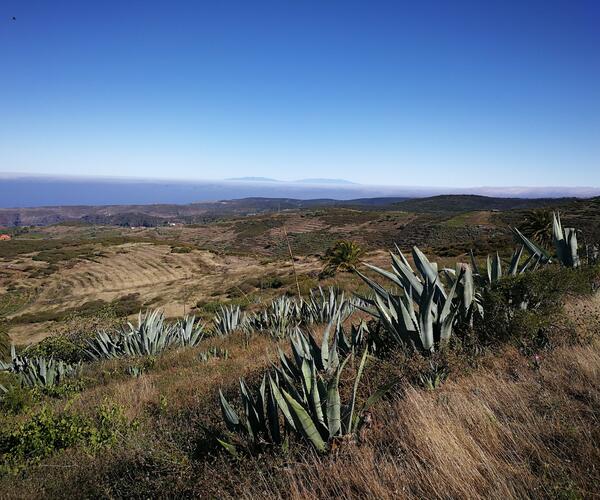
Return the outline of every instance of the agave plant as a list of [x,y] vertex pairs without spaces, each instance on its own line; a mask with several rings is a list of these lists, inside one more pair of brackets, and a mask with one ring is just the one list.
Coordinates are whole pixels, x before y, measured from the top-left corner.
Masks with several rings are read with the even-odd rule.
[[[367,341],[369,340],[369,330],[366,322],[363,319],[358,326],[352,323],[350,330],[348,337],[347,337],[344,329],[339,322],[337,324],[335,337],[339,355],[344,357],[352,353],[356,353],[361,348],[367,345]],[[370,350],[375,350],[375,346],[369,345]]]
[[[340,376],[350,356],[341,363],[329,379],[319,373],[315,363],[304,360],[300,380],[289,377],[281,370],[264,376],[255,396],[252,396],[244,381],[240,380],[240,390],[243,412],[241,418],[220,391],[220,402],[223,418],[228,429],[248,437],[255,443],[266,442],[281,443],[286,432],[292,432],[301,436],[314,446],[318,451],[326,451],[331,440],[339,436],[352,434],[360,427],[362,411],[357,413],[355,409],[357,392],[367,357],[366,349],[362,357],[354,383],[352,395],[348,403],[343,405],[340,398],[339,385]],[[363,406],[363,410],[378,398],[373,397]],[[231,451],[231,445],[223,442],[225,447]],[[283,427],[280,422],[280,415],[283,415]]]
[[[278,349],[282,373],[285,377],[297,380],[301,380],[303,367],[306,363],[315,365],[316,369],[320,372],[332,372],[339,366],[338,345],[338,335],[339,329],[335,327],[336,319],[328,324],[324,332],[321,344],[320,346],[310,333],[301,331],[296,332],[290,336],[292,358],[288,357],[281,349]],[[333,328],[335,328],[333,342],[329,345],[330,336]]]
[[340,364],[340,357],[345,357],[349,354],[353,354],[366,345],[365,341],[368,333],[368,329],[365,323],[361,322],[359,326],[352,325],[349,338],[347,339],[339,317],[331,319],[324,332],[320,346],[310,332],[299,331],[290,336],[290,340],[292,357],[289,357],[279,348],[280,369],[282,376],[301,382],[303,367],[307,364],[314,364],[318,372],[326,374],[332,374]]
[[140,312],[136,326],[129,322],[126,328],[109,333],[104,331],[98,332],[94,338],[88,341],[87,355],[93,360],[116,358],[126,356],[151,356],[159,354],[171,347],[188,347],[198,345],[204,336],[204,326],[192,316],[188,316],[172,324],[166,323],[163,312],[155,310],[144,314]]
[[[475,279],[481,277],[476,267],[476,263],[473,255],[471,252],[472,265],[464,263],[456,263],[456,269],[444,269],[445,274],[449,280],[455,280],[460,277],[457,281],[458,311],[457,320],[465,325],[473,325],[473,320],[477,314],[480,318],[483,314],[482,296],[478,285],[480,280]],[[488,270],[491,266],[490,259],[488,257]],[[474,267],[476,270],[475,274],[473,271]]]
[[[554,244],[557,259],[562,266],[575,268],[580,266],[580,259],[578,253],[578,244],[575,228],[563,228],[561,222],[559,213],[554,212],[552,216],[552,237]],[[517,237],[527,249],[531,255],[535,255],[542,264],[550,262],[551,258],[548,252],[525,237],[516,227],[513,231]]]
[[574,228],[563,228],[561,222],[559,213],[553,213],[553,240],[558,260],[561,264],[566,267],[576,268],[580,266],[580,259],[578,253],[578,245],[576,231]]
[[474,283],[479,287],[484,288],[500,280],[506,276],[516,276],[523,273],[536,270],[544,260],[541,254],[537,252],[530,255],[522,265],[521,262],[525,246],[524,244],[515,249],[507,266],[504,266],[498,252],[493,256],[487,256],[486,261],[486,267],[484,271],[480,270],[472,251],[470,253],[471,264],[473,271]]
[[14,345],[11,348],[11,359],[10,363],[0,362],[0,371],[7,371],[15,374],[19,379],[22,386],[29,387],[50,387],[60,384],[67,377],[75,375],[81,368],[80,364],[73,365],[51,358],[36,357],[30,358],[23,356],[17,355]]
[[413,247],[412,256],[420,276],[416,274],[401,251],[397,247],[398,255],[392,253],[392,273],[368,264],[368,267],[389,280],[401,289],[400,295],[387,290],[378,283],[361,273],[358,273],[374,292],[374,298],[370,302],[371,307],[366,309],[378,319],[394,340],[403,345],[413,346],[422,352],[430,352],[450,338],[458,311],[460,307],[461,298],[457,293],[457,288],[464,275],[463,269],[453,279],[451,289],[447,292],[439,276],[437,264],[431,263],[417,247]]
[[287,296],[282,296],[272,301],[266,309],[254,315],[248,320],[247,329],[252,330],[256,330],[265,332],[275,338],[284,338],[299,330],[302,319],[303,304]]
[[223,337],[228,335],[235,330],[244,326],[245,322],[244,314],[241,310],[240,306],[221,306],[220,310],[213,319],[213,330],[218,336]]
[[344,292],[334,287],[330,287],[326,293],[321,286],[310,290],[310,297],[304,304],[306,312],[302,316],[310,322],[321,323],[327,323],[338,316],[344,319],[354,310],[354,306],[353,301],[345,298]]
[[174,333],[175,339],[173,343],[177,344],[181,347],[193,347],[199,344],[204,337],[205,331],[204,332],[205,326],[201,323],[193,316],[186,316],[181,320],[179,320],[176,324]]

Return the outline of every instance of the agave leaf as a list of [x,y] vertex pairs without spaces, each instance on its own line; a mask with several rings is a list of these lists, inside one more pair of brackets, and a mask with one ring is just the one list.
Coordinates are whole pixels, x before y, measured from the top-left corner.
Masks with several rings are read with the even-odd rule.
[[339,434],[341,430],[341,404],[339,390],[339,381],[341,373],[351,356],[347,356],[337,370],[333,378],[328,385],[327,396],[327,422],[329,433],[329,439]]
[[479,268],[478,268],[476,260],[474,254],[472,250],[469,251],[469,252],[471,263],[472,268],[475,275],[481,275]]
[[358,389],[359,384],[362,376],[368,353],[368,349],[365,349],[358,369],[353,388],[352,396],[350,404],[348,410],[348,412],[345,418],[346,424],[345,426],[347,430],[346,433],[351,434],[353,429],[354,419],[354,411]]
[[237,414],[230,405],[225,398],[221,390],[219,390],[220,404],[223,418],[227,427],[230,431],[237,431],[240,427],[240,420]]
[[[417,268],[421,274],[425,277],[428,282],[432,283],[436,283],[438,279],[438,273],[437,266],[431,263],[423,253],[418,247],[414,246],[412,250],[413,259]],[[444,296],[443,290],[440,289]]]
[[283,415],[285,419],[292,429],[296,430],[296,426],[288,405],[279,388],[277,384],[269,374],[269,381],[272,395]]
[[289,406],[292,414],[304,436],[309,440],[318,451],[322,452],[326,450],[327,445],[323,440],[312,419],[303,406],[284,390],[283,389],[282,393]]
[[233,457],[235,458],[239,458],[236,447],[233,445],[222,440],[218,438],[217,439],[217,440],[222,447]]
[[269,429],[270,436],[274,443],[280,444],[281,440],[281,437],[279,421],[279,416],[277,408],[278,406],[274,396],[273,391],[271,387],[271,378],[269,374],[269,389],[267,392],[267,397],[266,401],[267,409],[267,418]]
[[401,287],[406,290],[408,289],[415,296],[420,297],[423,289],[423,285],[410,266],[403,254],[400,252],[400,257],[392,253],[391,252],[392,262],[392,266],[395,272],[403,278],[402,280]]
[[325,425],[321,399],[317,382],[316,367],[313,361],[311,364],[311,382],[310,401],[312,404],[312,410],[318,422],[319,422],[323,425]]
[[523,244],[530,254],[535,254],[540,256],[542,261],[546,262],[550,262],[550,257],[544,249],[532,242],[526,237],[516,228],[512,228],[513,232],[516,236]]
[[434,293],[433,286],[427,283],[422,296],[418,315],[419,319],[419,323],[420,339],[422,348],[427,351],[433,350],[434,346],[433,317],[433,305]]
[[520,245],[513,254],[508,271],[508,275],[514,276],[518,273],[519,265],[524,248],[524,246]]

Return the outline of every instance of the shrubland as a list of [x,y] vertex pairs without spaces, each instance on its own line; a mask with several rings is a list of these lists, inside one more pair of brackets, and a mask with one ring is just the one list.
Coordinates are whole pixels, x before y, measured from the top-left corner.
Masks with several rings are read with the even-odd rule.
[[409,254],[397,248],[391,255],[391,270],[358,262],[359,252],[350,247],[331,254],[335,261],[348,262],[364,283],[360,291],[316,288],[300,297],[283,295],[253,311],[231,304],[212,308],[202,322],[190,317],[169,321],[157,311],[142,314],[135,323],[106,325],[89,335],[51,337],[39,345],[12,354],[0,378],[4,423],[0,435],[0,486],[6,497],[203,497],[320,498],[334,496],[392,498],[455,497],[591,497],[600,479],[600,436],[596,422],[600,411],[600,268],[578,244],[575,231],[563,228],[558,217],[553,218],[553,250],[542,247],[517,230],[514,235],[520,246],[510,253],[442,265],[434,262],[415,246]]

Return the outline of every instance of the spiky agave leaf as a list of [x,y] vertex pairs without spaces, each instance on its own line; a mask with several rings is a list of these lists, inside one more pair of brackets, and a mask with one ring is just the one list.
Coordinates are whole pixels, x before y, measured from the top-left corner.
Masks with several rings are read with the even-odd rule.
[[221,390],[219,388],[219,397],[221,410],[223,418],[228,429],[233,432],[240,430],[240,420],[237,414],[225,398]]
[[282,394],[289,406],[291,414],[297,426],[305,437],[318,451],[322,452],[327,449],[327,445],[321,436],[315,424],[305,408],[286,391],[282,389]]
[[345,433],[350,434],[353,432],[355,420],[354,417],[354,412],[358,390],[358,388],[365,366],[368,353],[366,348],[362,356],[357,373],[354,383],[353,388],[351,400],[346,412],[345,419],[344,417],[345,425]]
[[553,212],[553,241],[558,259],[562,266],[575,268],[580,266],[580,261],[578,253],[578,248],[576,232],[574,228],[563,228],[560,220],[560,216],[557,212]]
[[513,232],[517,238],[524,246],[530,254],[536,255],[539,259],[541,263],[548,263],[551,259],[549,254],[542,248],[536,244],[531,241],[525,236],[516,228],[512,228]]
[[35,357],[30,358],[26,356],[18,355],[13,344],[11,347],[11,360],[8,364],[0,361],[0,371],[7,371],[15,374],[19,380],[21,385],[27,387],[51,387],[59,384],[63,382],[65,378],[75,376],[81,369],[81,363],[69,364],[53,358]]
[[327,407],[326,411],[327,419],[327,423],[330,439],[340,434],[342,430],[341,417],[341,401],[339,391],[339,382],[341,374],[350,357],[348,355],[337,369],[334,376],[328,385],[327,392]]

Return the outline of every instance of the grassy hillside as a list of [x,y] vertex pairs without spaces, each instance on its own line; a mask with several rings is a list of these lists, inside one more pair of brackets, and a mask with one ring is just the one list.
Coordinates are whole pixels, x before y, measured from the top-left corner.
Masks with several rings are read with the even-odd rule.
[[[53,226],[18,235],[4,247],[0,280],[0,333],[8,332],[22,357],[0,369],[0,488],[6,498],[104,497],[321,498],[336,496],[363,498],[529,497],[582,498],[593,496],[600,477],[600,436],[596,422],[600,404],[600,267],[583,255],[579,268],[555,261],[532,267],[526,254],[511,257],[513,245],[500,216],[489,211],[431,214],[334,207],[237,218],[204,225],[126,230],[112,226]],[[355,240],[349,266],[328,266],[328,258],[345,256],[328,250],[339,239]],[[395,279],[364,264],[391,270],[388,250],[396,240],[406,252],[406,262],[396,252]],[[139,327],[135,314],[140,309],[162,308],[167,317],[147,316]],[[402,321],[401,304],[419,317],[409,328]],[[468,279],[465,270],[475,271],[466,252],[473,247],[480,273]],[[40,359],[44,359],[57,379],[37,376]],[[410,251],[410,243],[418,242],[434,265],[417,250]],[[594,203],[579,207],[581,215],[594,211]],[[375,291],[384,300],[369,303]],[[396,307],[392,322],[386,308]],[[199,321],[182,318],[192,312]]]

